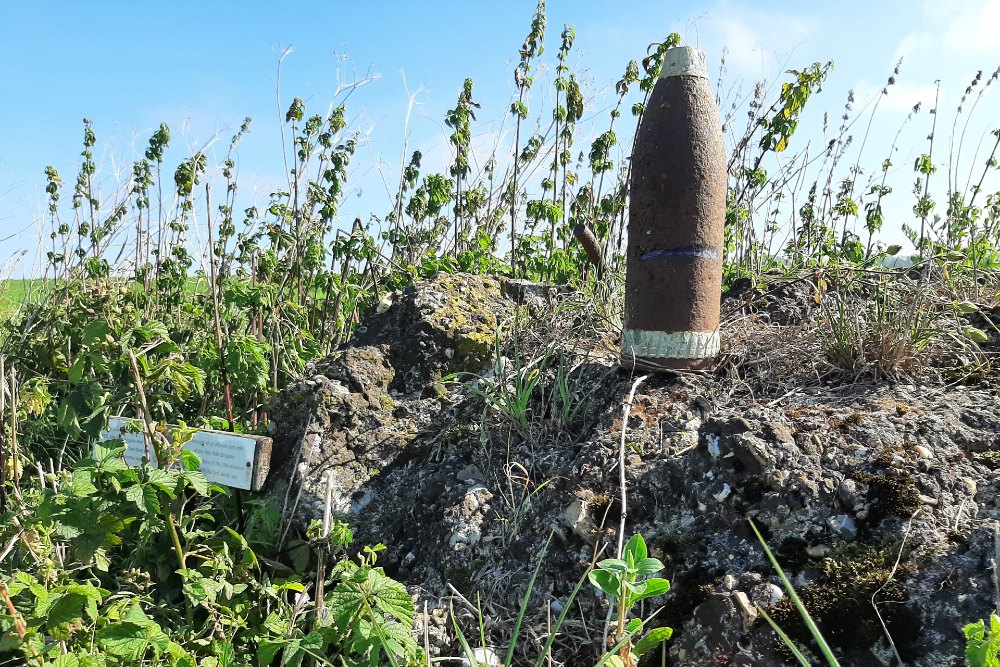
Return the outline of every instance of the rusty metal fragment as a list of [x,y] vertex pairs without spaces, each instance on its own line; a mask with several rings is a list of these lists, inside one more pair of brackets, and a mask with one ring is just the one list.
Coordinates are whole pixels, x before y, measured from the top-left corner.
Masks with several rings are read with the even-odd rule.
[[585,252],[591,264],[595,266],[598,277],[604,274],[605,266],[599,242],[594,234],[586,225],[581,223],[576,225],[573,230],[574,237],[579,241]]

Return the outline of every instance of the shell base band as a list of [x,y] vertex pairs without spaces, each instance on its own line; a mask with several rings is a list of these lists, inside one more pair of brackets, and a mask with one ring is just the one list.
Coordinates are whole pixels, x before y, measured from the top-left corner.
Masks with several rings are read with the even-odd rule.
[[719,354],[721,347],[719,332],[697,332],[693,331],[667,332],[627,329],[622,334],[622,358],[629,356],[666,359],[703,359],[715,357]]

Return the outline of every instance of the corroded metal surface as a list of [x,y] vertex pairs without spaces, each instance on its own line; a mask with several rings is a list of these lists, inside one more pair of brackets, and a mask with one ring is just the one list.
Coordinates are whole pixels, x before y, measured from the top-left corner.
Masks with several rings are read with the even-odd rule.
[[648,370],[708,368],[719,351],[718,333],[727,181],[724,143],[719,115],[708,80],[703,55],[694,48],[682,47],[669,50],[642,119],[633,152],[627,255],[627,267],[622,364]]
[[585,252],[591,264],[595,266],[598,277],[603,274],[605,267],[600,245],[596,237],[593,233],[586,225],[581,223],[576,225],[573,230],[574,237],[579,241]]

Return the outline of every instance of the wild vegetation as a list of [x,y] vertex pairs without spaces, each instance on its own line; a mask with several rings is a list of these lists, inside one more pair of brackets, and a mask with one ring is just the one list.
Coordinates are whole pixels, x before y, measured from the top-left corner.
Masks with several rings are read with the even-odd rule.
[[[51,167],[45,168],[49,241],[46,264],[37,282],[3,283],[0,343],[0,511],[4,512],[0,576],[2,646],[22,652],[29,664],[60,667],[154,664],[217,666],[424,664],[424,649],[411,633],[416,611],[406,590],[380,570],[378,544],[355,553],[349,527],[340,523],[289,538],[276,510],[254,499],[239,509],[231,492],[204,479],[195,457],[180,450],[184,429],[166,441],[159,434],[167,423],[258,433],[268,424],[266,399],[302,371],[309,360],[333,353],[392,292],[439,272],[483,273],[569,286],[589,295],[582,309],[590,325],[613,335],[621,297],[631,145],[667,49],[682,41],[673,33],[626,64],[601,133],[582,137],[578,126],[590,105],[570,64],[576,32],[568,25],[559,32],[551,78],[539,77],[548,32],[544,2],[539,3],[512,74],[511,133],[487,155],[474,155],[473,136],[479,110],[473,79],[466,79],[445,119],[452,159],[445,173],[427,173],[419,150],[407,156],[385,206],[345,224],[343,197],[361,137],[352,128],[349,103],[364,81],[345,84],[324,112],[309,109],[299,97],[288,103],[283,133],[287,185],[269,195],[266,206],[246,206],[235,158],[251,119],[232,137],[224,163],[211,166],[204,152],[167,165],[171,128],[161,125],[117,191],[102,191],[95,178],[97,135],[85,118],[79,173],[68,182]],[[803,374],[845,381],[934,373],[953,382],[995,382],[994,359],[978,345],[1000,334],[988,311],[1000,301],[1000,193],[987,190],[997,179],[1000,127],[985,137],[965,137],[969,118],[996,86],[1000,71],[975,74],[948,125],[943,107],[913,108],[899,127],[927,127],[927,146],[912,166],[910,193],[893,186],[898,150],[877,156],[865,151],[871,121],[902,72],[897,65],[880,94],[857,107],[852,92],[835,129],[822,114],[822,147],[796,144],[834,63],[813,63],[718,98],[727,136],[730,174],[726,228],[726,289],[787,279],[806,282],[820,311],[815,323],[824,353]],[[643,636],[643,620],[630,616],[635,602],[667,591],[667,581],[651,576],[662,568],[638,536],[590,573],[590,582],[616,602],[608,652],[594,663],[629,665],[670,636],[662,627]],[[514,426],[528,428],[530,402],[546,391],[560,425],[574,421],[564,364],[549,353],[518,370],[512,383],[483,380],[474,391]],[[127,468],[115,441],[93,446],[110,415],[135,415],[154,445],[159,467]],[[1000,620],[967,627],[969,665],[997,665]],[[879,241],[891,203],[912,212],[902,228],[914,249],[913,266],[891,268],[902,247]],[[607,271],[595,271],[575,236],[591,231]],[[535,106],[540,86],[552,86],[552,107]],[[469,662],[482,661],[455,625]],[[512,662],[519,628],[514,627],[506,665]],[[715,90],[726,91],[724,60]],[[550,388],[540,381],[546,372],[558,378]],[[497,342],[508,354],[517,341]]]

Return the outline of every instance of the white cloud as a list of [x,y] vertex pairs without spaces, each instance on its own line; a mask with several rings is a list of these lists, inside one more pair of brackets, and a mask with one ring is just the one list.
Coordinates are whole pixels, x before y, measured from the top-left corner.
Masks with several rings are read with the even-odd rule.
[[1000,0],[927,0],[924,5],[920,29],[905,36],[897,49],[899,56],[933,59],[946,59],[950,56],[966,57],[981,60],[1000,54]]
[[707,21],[706,27],[718,36],[719,43],[728,49],[727,66],[736,76],[758,79],[772,75],[778,65],[811,35],[814,27],[812,20],[800,15],[772,12],[751,8],[734,6],[727,2],[720,5]]
[[[915,84],[898,83],[888,88],[888,94],[882,97],[878,107],[882,110],[904,111],[908,112],[918,103],[925,107],[933,107],[936,91],[936,87],[932,84]],[[855,86],[856,98],[863,104],[877,96],[881,96],[884,85],[877,85],[864,80]]]
[[984,3],[960,3],[962,9],[954,14],[944,34],[944,43],[951,48],[981,55],[1000,53],[1000,0],[989,0]]

